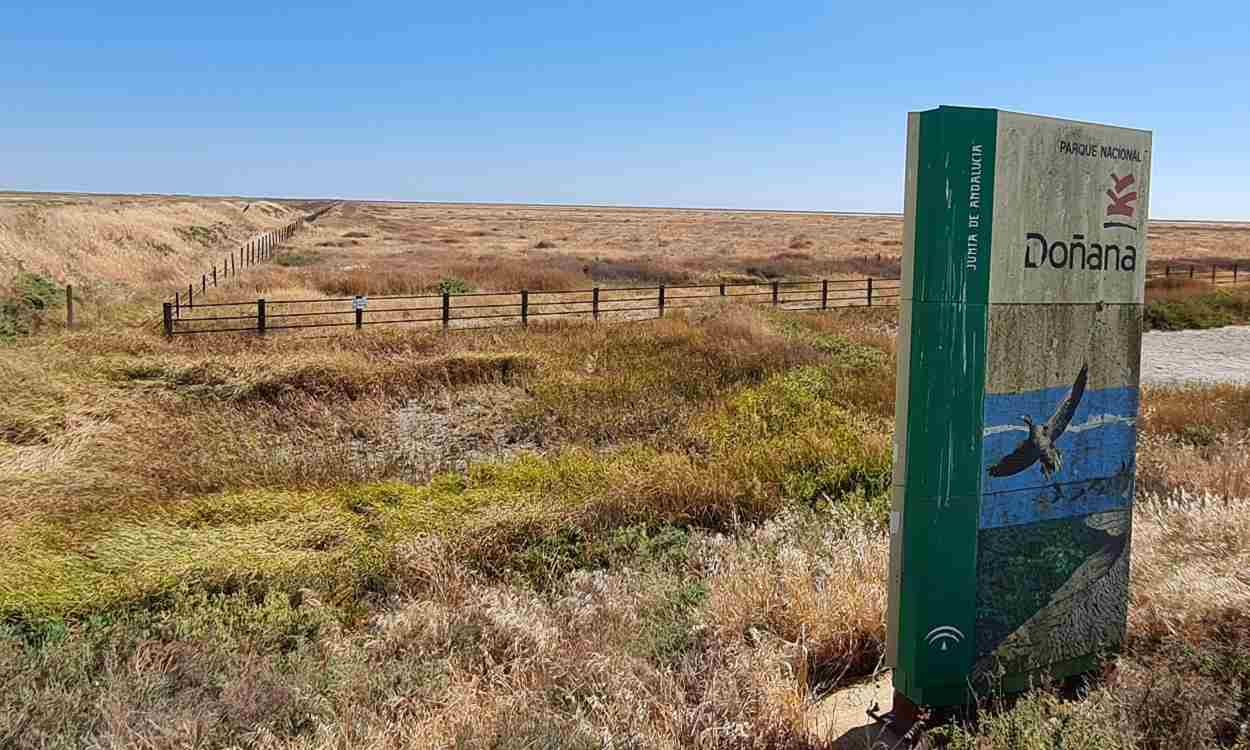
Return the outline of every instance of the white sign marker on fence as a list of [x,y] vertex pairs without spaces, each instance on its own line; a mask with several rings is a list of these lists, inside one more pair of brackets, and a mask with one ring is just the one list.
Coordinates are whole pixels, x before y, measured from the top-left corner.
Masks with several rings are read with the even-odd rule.
[[353,297],[353,310],[358,311],[362,311],[366,309],[368,300],[366,296],[357,295]]

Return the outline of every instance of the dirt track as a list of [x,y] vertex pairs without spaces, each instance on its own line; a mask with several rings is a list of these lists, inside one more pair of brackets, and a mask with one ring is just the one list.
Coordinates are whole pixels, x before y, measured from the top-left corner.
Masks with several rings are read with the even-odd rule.
[[1146,332],[1143,337],[1142,366],[1142,382],[1146,384],[1172,383],[1190,381],[1250,383],[1250,326],[1231,326],[1207,330],[1164,332],[1160,331]]

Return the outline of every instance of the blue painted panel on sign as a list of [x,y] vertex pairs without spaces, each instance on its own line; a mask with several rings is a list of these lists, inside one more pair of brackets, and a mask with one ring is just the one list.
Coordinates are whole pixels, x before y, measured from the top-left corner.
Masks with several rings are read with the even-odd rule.
[[1027,415],[1039,426],[1047,424],[1072,389],[1066,386],[1013,394],[986,394],[980,528],[988,528],[1061,518],[1126,507],[1131,501],[1136,442],[1137,388],[1120,387],[1085,391],[1067,427],[1055,442],[1057,469],[1047,478],[1041,458],[1007,476],[990,475],[991,467],[1000,466],[1031,437],[1022,416]]

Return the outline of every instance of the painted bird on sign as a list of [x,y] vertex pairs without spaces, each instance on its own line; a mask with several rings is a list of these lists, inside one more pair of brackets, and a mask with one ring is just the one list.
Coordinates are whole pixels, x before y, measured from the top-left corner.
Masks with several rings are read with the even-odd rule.
[[1027,469],[1035,463],[1040,462],[1042,472],[1048,480],[1062,468],[1062,455],[1056,444],[1068,426],[1084,394],[1088,372],[1088,364],[1085,364],[1078,374],[1072,388],[1046,423],[1038,425],[1028,414],[1021,417],[1028,429],[1029,435],[1009,454],[988,470],[989,476],[1000,477],[1011,476]]

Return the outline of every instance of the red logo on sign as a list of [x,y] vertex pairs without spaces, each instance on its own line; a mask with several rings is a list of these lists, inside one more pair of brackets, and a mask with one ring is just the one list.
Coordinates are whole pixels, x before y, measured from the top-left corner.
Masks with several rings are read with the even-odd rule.
[[[1121,178],[1112,172],[1113,187],[1107,190],[1106,194],[1111,201],[1106,210],[1106,216],[1122,216],[1132,219],[1136,208],[1130,204],[1137,200],[1139,194],[1135,191],[1125,192],[1135,183],[1135,178],[1131,174]],[[1133,225],[1121,222],[1108,221],[1104,224],[1104,228],[1115,227],[1122,227],[1136,229]]]

